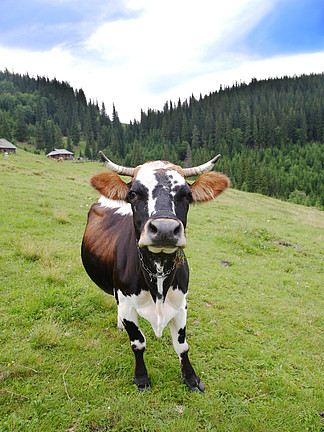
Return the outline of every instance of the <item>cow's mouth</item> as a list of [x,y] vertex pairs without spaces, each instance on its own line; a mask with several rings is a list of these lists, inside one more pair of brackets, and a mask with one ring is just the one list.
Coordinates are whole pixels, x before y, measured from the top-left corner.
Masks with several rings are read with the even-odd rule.
[[151,246],[147,246],[148,250],[153,253],[162,253],[171,254],[177,251],[178,247],[167,246],[149,245]]

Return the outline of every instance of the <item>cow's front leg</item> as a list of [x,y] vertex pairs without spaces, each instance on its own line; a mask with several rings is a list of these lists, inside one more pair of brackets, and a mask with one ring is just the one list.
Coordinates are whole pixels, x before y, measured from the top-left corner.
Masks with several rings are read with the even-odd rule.
[[196,374],[190,362],[188,355],[189,348],[186,339],[186,309],[184,305],[179,311],[175,317],[170,321],[170,327],[174,348],[178,356],[180,361],[181,369],[182,376],[186,385],[193,391],[204,392],[204,386],[200,379]]
[[124,305],[118,308],[118,315],[124,327],[128,334],[130,340],[130,344],[135,356],[134,382],[138,387],[139,391],[143,391],[150,388],[150,382],[144,360],[143,356],[146,345],[145,337],[140,328],[138,322],[138,317],[137,313],[134,308],[128,308]]

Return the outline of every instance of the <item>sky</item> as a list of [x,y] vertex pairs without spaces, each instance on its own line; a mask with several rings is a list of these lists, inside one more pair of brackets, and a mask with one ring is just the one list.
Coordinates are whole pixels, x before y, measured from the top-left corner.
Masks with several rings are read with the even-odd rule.
[[249,83],[252,78],[262,79],[324,72],[324,0],[48,0],[0,0],[0,69],[22,74],[28,73],[32,77],[42,76],[67,82],[75,89],[83,89],[87,98],[105,105],[107,113],[111,115],[113,103],[123,123],[140,119],[141,112],[149,109],[162,110],[166,100],[176,102],[219,90],[220,86],[230,86],[237,82]]

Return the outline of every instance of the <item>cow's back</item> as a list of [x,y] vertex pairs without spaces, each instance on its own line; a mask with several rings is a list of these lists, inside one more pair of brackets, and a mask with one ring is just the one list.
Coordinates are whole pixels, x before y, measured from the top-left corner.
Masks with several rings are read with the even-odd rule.
[[134,266],[134,260],[138,257],[134,257],[134,251],[135,237],[132,217],[128,215],[120,215],[113,209],[101,206],[99,203],[94,203],[91,208],[88,215],[88,220],[83,239],[81,253],[83,264],[90,278],[102,289],[109,294],[114,294],[114,289],[119,282],[116,278],[119,268],[123,269],[122,274],[128,269],[130,265]]

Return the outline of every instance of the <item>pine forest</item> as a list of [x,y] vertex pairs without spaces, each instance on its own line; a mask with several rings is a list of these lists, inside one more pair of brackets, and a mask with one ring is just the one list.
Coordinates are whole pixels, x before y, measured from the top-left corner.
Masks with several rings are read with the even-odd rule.
[[121,123],[116,108],[112,102],[112,114],[107,114],[105,105],[87,99],[82,89],[74,90],[69,83],[41,77],[33,78],[28,75],[15,74],[6,70],[0,73],[0,137],[17,144],[21,147],[39,154],[46,154],[54,148],[65,148],[88,160],[98,160],[98,150],[102,151],[115,162],[131,166],[135,166],[147,160],[162,159],[184,166],[189,166],[203,163],[219,153],[223,156],[217,163],[217,169],[230,176],[232,187],[324,209],[324,176],[323,172],[324,146],[324,74],[277,78],[262,80],[253,79],[250,83],[236,83],[230,87],[221,87],[216,91],[198,98],[192,96],[183,101],[168,101],[161,110],[141,111],[141,119],[125,124]]

